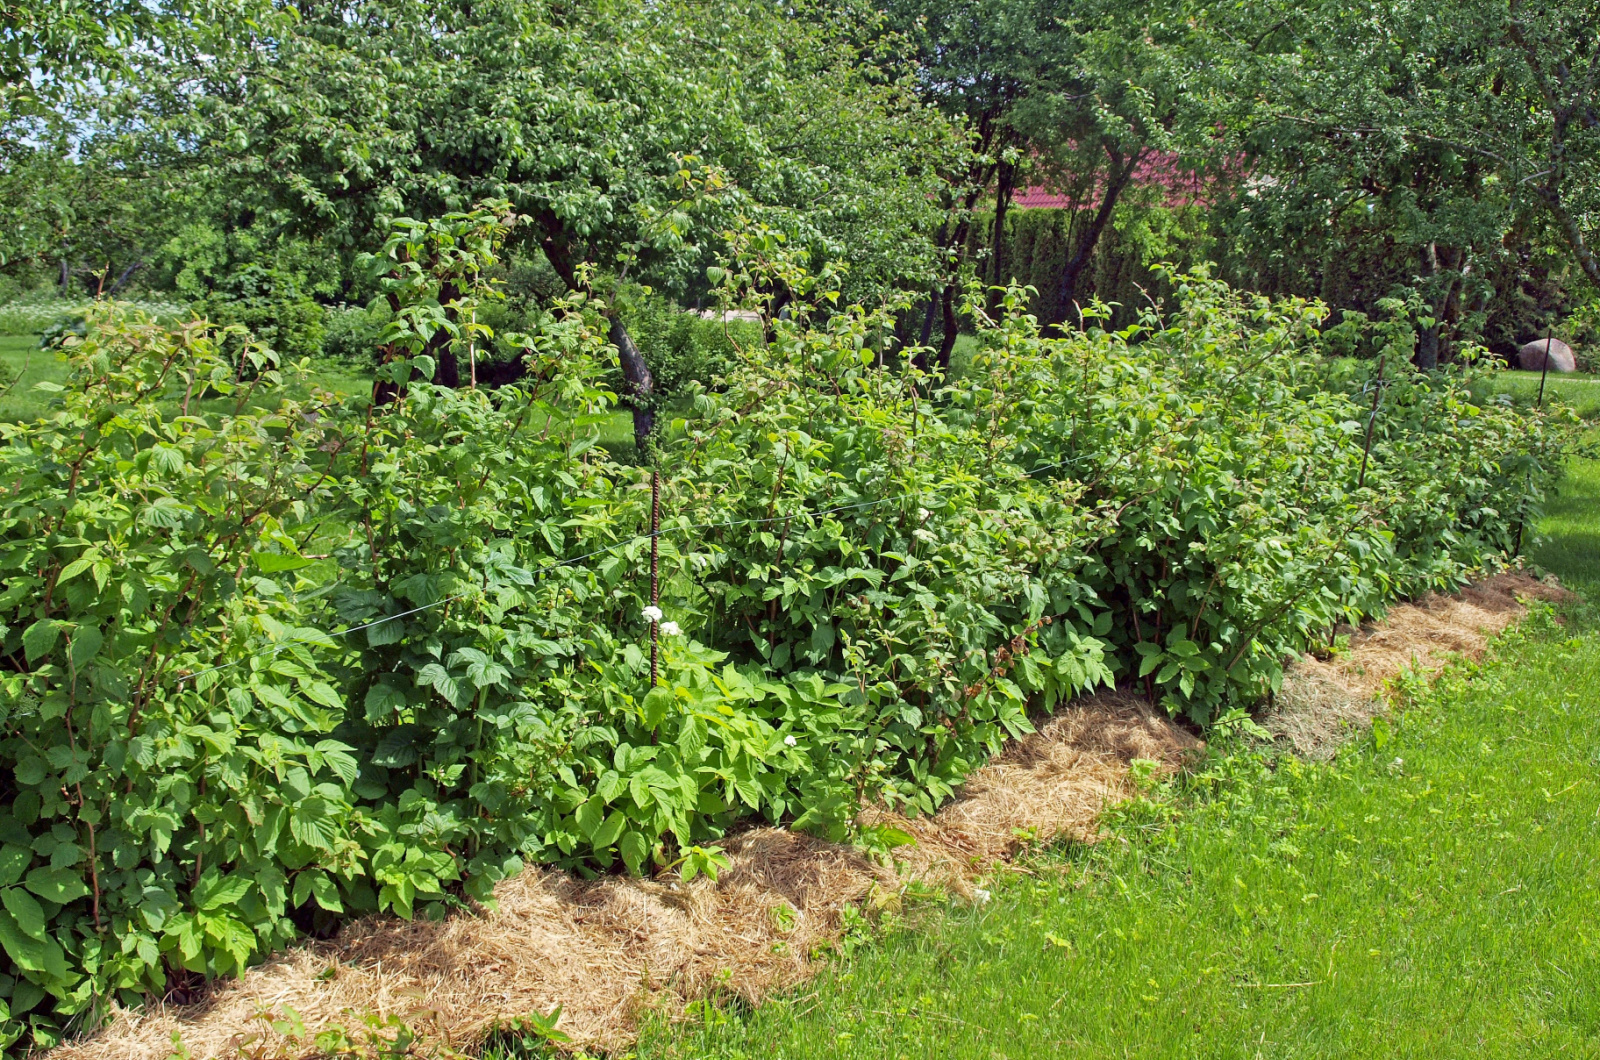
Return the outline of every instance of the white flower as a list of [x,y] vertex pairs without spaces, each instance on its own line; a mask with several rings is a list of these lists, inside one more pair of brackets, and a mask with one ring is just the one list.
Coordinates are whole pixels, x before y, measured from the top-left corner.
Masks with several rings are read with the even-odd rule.
[[919,527],[913,531],[913,536],[917,539],[927,543],[933,543],[937,540],[935,535],[931,531]]
[[643,616],[645,620],[652,623],[659,623],[663,617],[663,613],[661,609],[653,604],[643,609]]
[[786,746],[791,747],[797,746],[798,741],[794,735],[790,734],[785,736],[783,741]]
[[679,625],[674,621],[666,621],[660,624],[660,633],[665,636],[678,636],[681,631]]
[[992,897],[991,891],[987,889],[979,887],[975,887],[972,892],[975,903],[981,905],[986,904]]
[[919,520],[924,522],[930,518],[931,514],[929,510],[925,508],[918,508],[918,516]]

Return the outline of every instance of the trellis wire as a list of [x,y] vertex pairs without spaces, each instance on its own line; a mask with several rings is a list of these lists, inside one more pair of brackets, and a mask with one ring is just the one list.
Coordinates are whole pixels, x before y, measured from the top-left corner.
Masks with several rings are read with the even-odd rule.
[[[560,568],[576,566],[587,560],[620,550],[640,541],[649,540],[652,544],[652,568],[656,562],[659,537],[664,533],[720,529],[751,525],[772,524],[796,518],[797,513],[677,526],[661,530],[659,523],[659,471],[654,471],[652,486],[652,528],[650,533],[635,535],[595,550],[544,565],[530,572],[531,576],[538,577]],[[473,593],[469,590],[442,599],[339,631],[323,634],[321,639],[329,640],[359,632],[464,599]],[[287,641],[268,650],[248,654],[238,659],[179,677],[178,684],[240,665],[253,659],[270,657],[296,646],[318,644],[319,640],[302,639]],[[874,507],[892,502],[909,500],[914,494],[900,495],[821,509],[810,513],[813,518]],[[1037,467],[1025,473],[1025,478],[1063,466],[1069,461],[1059,461]],[[657,586],[652,576],[652,606],[658,606]],[[655,640],[653,630],[652,647],[654,656]]]

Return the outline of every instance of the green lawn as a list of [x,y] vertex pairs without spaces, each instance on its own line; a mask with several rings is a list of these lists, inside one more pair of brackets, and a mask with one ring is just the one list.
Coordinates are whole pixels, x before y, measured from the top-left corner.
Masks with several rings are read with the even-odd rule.
[[[1589,375],[1553,375],[1546,376],[1545,385],[1546,401],[1556,398],[1573,407],[1585,418],[1600,417],[1600,377]],[[1511,394],[1517,401],[1531,403],[1537,399],[1540,385],[1540,373],[1518,370],[1508,370],[1494,375],[1494,392]]]
[[9,381],[15,372],[17,379],[0,397],[0,422],[11,422],[34,418],[45,406],[47,395],[32,389],[38,382],[61,382],[66,378],[67,370],[65,362],[56,352],[39,349],[37,336],[0,336],[0,381]]
[[[995,883],[990,903],[927,907],[808,986],[750,1012],[734,1005],[691,1027],[653,1023],[645,1029],[638,1057],[792,1058],[1299,1057],[1600,1056],[1600,611],[1583,604],[1559,624],[1546,614],[1505,638],[1491,662],[1450,675],[1381,732],[1355,743],[1329,766],[1238,753],[1216,759],[1205,775],[1114,815],[1112,841],[1044,852]],[[1600,464],[1578,465],[1544,526],[1550,537],[1535,557],[1575,586],[1600,594]]]

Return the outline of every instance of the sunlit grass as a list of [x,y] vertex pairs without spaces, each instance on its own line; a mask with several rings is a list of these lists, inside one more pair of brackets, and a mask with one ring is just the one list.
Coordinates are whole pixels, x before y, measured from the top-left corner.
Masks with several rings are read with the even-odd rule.
[[[1239,754],[1214,763],[1211,778],[1118,814],[1111,841],[1047,852],[995,881],[993,900],[981,907],[953,904],[924,909],[801,991],[749,1011],[733,1005],[689,1027],[658,1021],[646,1027],[638,1057],[763,1058],[1323,1057],[1594,1056],[1600,1049],[1600,723],[1600,624],[1584,605],[1561,624],[1540,616],[1506,639],[1481,671],[1460,670],[1417,698],[1394,723],[1353,743],[1332,766]],[[1536,559],[1575,586],[1600,591],[1600,464],[1582,463],[1552,508]]]
[[[1545,401],[1559,400],[1572,407],[1582,416],[1589,419],[1600,417],[1600,376],[1569,374],[1549,374],[1544,380]],[[1512,394],[1519,403],[1535,403],[1538,399],[1541,381],[1541,373],[1518,370],[1508,370],[1494,375],[1494,392]]]

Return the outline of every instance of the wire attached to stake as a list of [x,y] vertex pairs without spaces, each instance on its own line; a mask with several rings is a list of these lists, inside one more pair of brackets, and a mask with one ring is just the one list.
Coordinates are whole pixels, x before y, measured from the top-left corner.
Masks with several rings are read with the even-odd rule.
[[[660,476],[658,467],[652,460],[651,479],[651,521],[650,604],[659,617],[659,584],[658,575],[660,528]],[[652,689],[656,686],[658,678],[658,648],[660,617],[651,620],[650,634],[651,638],[650,653],[650,684]]]
[[[201,677],[237,666],[256,658],[271,657],[299,645],[316,645],[466,599],[478,590],[473,589],[341,630],[323,633],[312,639],[292,639],[263,651],[253,652],[235,660],[176,677],[178,687]],[[652,555],[651,607],[659,610],[658,561],[659,538],[662,534],[659,516],[659,469],[652,469],[652,517],[650,533],[633,536],[576,556],[550,562],[530,572],[533,577],[540,577],[554,570],[578,566],[587,560],[617,551],[646,538],[651,539]],[[808,515],[817,518],[909,500],[912,494],[902,494],[805,512],[676,526],[667,531],[680,533],[745,526],[774,524]],[[652,621],[652,686],[656,677],[657,627]],[[1066,465],[1069,461],[1059,461],[1034,468],[1023,476],[1028,477]]]

